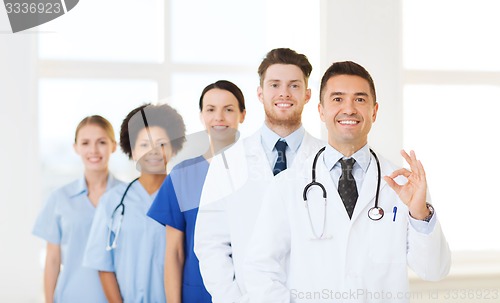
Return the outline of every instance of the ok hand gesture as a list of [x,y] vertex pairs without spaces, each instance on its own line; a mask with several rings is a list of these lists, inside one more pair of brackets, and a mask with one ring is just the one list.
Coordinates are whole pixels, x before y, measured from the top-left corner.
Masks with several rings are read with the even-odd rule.
[[[417,159],[414,150],[410,151],[410,156],[402,149],[401,154],[410,166],[410,170],[403,168],[397,170],[388,176],[384,176],[384,179],[388,184],[397,194],[402,201],[408,206],[411,216],[416,219],[421,220],[428,216],[430,212],[426,205],[426,199],[427,185],[425,172],[422,163]],[[393,180],[400,175],[404,176],[408,180],[405,184],[400,185]]]

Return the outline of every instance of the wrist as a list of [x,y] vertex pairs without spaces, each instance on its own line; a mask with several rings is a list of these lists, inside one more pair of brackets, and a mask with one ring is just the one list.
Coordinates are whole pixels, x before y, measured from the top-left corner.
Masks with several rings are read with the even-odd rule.
[[425,221],[429,222],[432,217],[434,213],[434,209],[431,204],[427,203],[426,202],[425,208],[421,209],[420,209],[417,211],[410,211],[410,216],[415,219],[418,220]]

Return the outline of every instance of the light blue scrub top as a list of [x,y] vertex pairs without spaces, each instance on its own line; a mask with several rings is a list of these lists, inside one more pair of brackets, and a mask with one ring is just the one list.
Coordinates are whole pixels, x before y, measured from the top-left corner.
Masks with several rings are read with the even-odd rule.
[[160,188],[159,192],[150,209],[147,215],[164,225],[168,225],[185,233],[184,241],[185,259],[183,271],[182,294],[182,303],[212,303],[211,297],[204,285],[199,267],[199,261],[194,252],[194,231],[202,189],[209,167],[209,163],[201,156],[184,161],[175,166]]
[[[66,185],[52,193],[39,215],[33,229],[33,234],[51,243],[60,245],[61,251],[61,262],[63,266],[58,278],[54,296],[54,302],[80,302],[84,303],[93,302],[107,302],[100,281],[97,271],[81,266],[85,247],[89,234],[92,222],[96,209],[88,198],[88,191],[84,176],[82,178]],[[109,174],[107,182],[107,192],[113,187],[123,183]]]
[[120,233],[117,239],[117,247],[110,251],[105,250],[108,243],[108,232],[111,228],[113,241],[121,214],[121,208],[115,214],[115,218],[111,227],[111,217],[113,212],[120,201],[127,186],[126,184],[115,187],[102,197],[93,222],[83,261],[83,265],[100,271],[115,272],[123,300],[127,303],[162,303],[166,302],[164,290],[163,276],[165,247],[165,228],[146,215],[157,193],[149,195],[140,182],[136,181],[131,186],[124,200],[125,210]]

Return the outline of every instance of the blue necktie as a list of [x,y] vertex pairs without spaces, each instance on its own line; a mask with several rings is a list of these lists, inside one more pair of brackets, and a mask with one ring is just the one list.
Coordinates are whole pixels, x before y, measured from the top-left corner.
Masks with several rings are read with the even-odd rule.
[[286,141],[278,140],[275,145],[278,155],[275,165],[273,169],[273,174],[276,175],[287,168],[287,166],[286,153],[285,153],[287,145]]
[[341,198],[345,206],[347,213],[351,219],[358,196],[358,193],[355,180],[352,174],[352,170],[355,162],[354,158],[350,158],[348,159],[340,159],[339,161],[342,167],[342,174],[339,180],[338,187],[338,191]]

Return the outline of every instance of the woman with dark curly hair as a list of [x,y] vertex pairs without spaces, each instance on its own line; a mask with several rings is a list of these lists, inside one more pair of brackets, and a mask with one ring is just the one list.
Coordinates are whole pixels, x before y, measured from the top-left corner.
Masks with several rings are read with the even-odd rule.
[[163,285],[163,268],[165,249],[164,228],[146,215],[149,208],[166,176],[166,166],[171,157],[180,151],[185,140],[185,126],[182,118],[169,104],[157,105],[145,104],[131,111],[123,121],[120,133],[120,148],[136,163],[140,176],[127,185],[117,186],[103,197],[96,212],[85,254],[84,265],[98,270],[102,286],[109,302],[166,302]]

